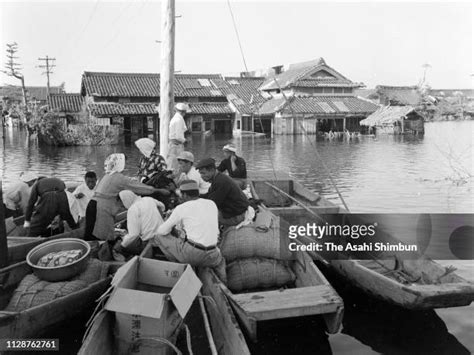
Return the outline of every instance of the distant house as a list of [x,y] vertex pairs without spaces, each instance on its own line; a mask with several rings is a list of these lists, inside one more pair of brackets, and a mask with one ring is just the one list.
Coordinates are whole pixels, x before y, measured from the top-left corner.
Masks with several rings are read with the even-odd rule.
[[84,100],[80,93],[68,93],[66,94],[51,94],[48,100],[49,109],[59,113],[60,116],[68,119],[68,121],[75,118],[79,117],[80,113],[84,111]]
[[[267,120],[262,120],[261,117],[256,118],[255,115],[260,105],[271,97],[271,96],[259,90],[259,87],[264,83],[264,78],[258,77],[224,77],[220,83],[221,89],[226,95],[229,105],[235,114],[233,130],[234,135],[237,135],[248,132],[264,132],[271,133],[270,126],[262,127]],[[267,118],[271,119],[271,115]]]
[[[124,131],[145,136],[151,131],[159,116],[160,90],[160,75],[151,73],[110,73],[84,72],[81,87],[81,94],[84,98],[92,119],[103,124],[109,124],[123,121]],[[189,128],[194,132],[200,132],[211,130],[215,132],[230,133],[232,129],[232,124],[234,113],[229,106],[225,95],[214,82],[221,79],[221,75],[213,74],[176,74],[175,79],[174,98],[176,102],[187,102],[190,106],[192,111],[186,118]]]
[[375,91],[367,98],[377,103],[382,105],[399,106],[403,106],[407,105],[416,106],[420,105],[422,99],[422,95],[417,86],[393,86],[377,85]]
[[377,104],[355,97],[354,90],[363,87],[362,83],[353,82],[334,69],[327,65],[322,57],[317,60],[290,65],[286,70],[277,75],[267,78],[260,88],[262,92],[270,95],[271,99],[263,103],[257,111],[257,115],[267,116],[272,114],[271,131],[275,134],[313,134],[332,131],[360,131],[359,122],[378,109]]
[[[33,105],[42,106],[46,104],[48,100],[47,93],[47,86],[27,86],[26,89],[27,97],[30,104]],[[23,101],[23,97],[22,90],[21,86],[8,85],[6,86],[0,87],[0,96],[3,100],[7,100],[11,103],[21,104]],[[50,94],[57,94],[64,93],[64,88],[60,86],[59,87],[53,86],[50,89]]]
[[377,133],[388,134],[405,134],[409,133],[414,134],[424,134],[424,118],[413,106],[384,106],[379,109],[368,117],[360,122],[360,125],[371,127],[372,131],[374,127]]

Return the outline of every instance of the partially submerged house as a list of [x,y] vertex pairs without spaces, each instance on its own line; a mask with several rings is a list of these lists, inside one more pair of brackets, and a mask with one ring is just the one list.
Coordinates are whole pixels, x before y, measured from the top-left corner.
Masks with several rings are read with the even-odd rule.
[[[48,96],[47,94],[48,90],[46,86],[25,86],[26,94],[29,104],[37,107],[42,106],[46,104],[48,100]],[[8,85],[6,86],[0,87],[0,96],[3,100],[8,101],[12,104],[23,104],[23,97],[22,90],[21,86]],[[64,88],[61,86],[50,86],[50,94],[57,94],[64,93]]]
[[266,80],[259,89],[271,96],[271,99],[263,103],[256,113],[263,116],[274,115],[271,127],[271,131],[275,134],[315,134],[320,132],[337,131],[360,131],[359,121],[376,111],[379,106],[369,101],[356,97],[353,90],[359,88],[364,84],[353,82],[334,69],[327,65],[323,58],[316,59],[318,60],[290,65],[287,70]]
[[413,106],[383,106],[368,117],[360,122],[360,125],[369,127],[378,134],[380,133],[385,134],[424,134],[424,118]]
[[[150,132],[154,131],[154,123],[158,121],[159,113],[160,91],[160,75],[149,73],[108,73],[86,72],[83,75],[81,93],[85,98],[86,105],[92,120],[105,125],[115,123],[123,124],[125,132],[146,136]],[[226,96],[212,80],[220,80],[221,76],[216,74],[176,74],[175,79],[175,86],[174,91],[175,102],[185,102],[189,104],[192,111],[186,118],[188,125],[193,132],[203,132],[209,130],[216,132],[228,133],[232,132],[232,122],[234,114],[228,104]]]
[[375,89],[367,98],[381,105],[400,106],[410,105],[415,107],[421,104],[422,100],[422,95],[420,91],[417,86],[394,86],[378,85]]
[[64,93],[60,94],[50,94],[48,101],[48,105],[50,110],[57,112],[60,117],[65,117],[68,122],[78,119],[81,114],[85,110],[83,97],[78,93]]

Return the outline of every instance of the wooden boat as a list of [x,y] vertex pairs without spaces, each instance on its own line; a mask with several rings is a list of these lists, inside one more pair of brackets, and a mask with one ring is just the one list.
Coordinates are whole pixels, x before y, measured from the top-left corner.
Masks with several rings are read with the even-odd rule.
[[[109,276],[95,282],[80,290],[65,296],[25,310],[20,312],[14,312],[0,311],[0,338],[35,338],[61,323],[78,315],[88,310],[94,305],[94,301],[109,287],[112,278],[111,275],[124,263],[109,262]],[[21,262],[0,270],[0,309],[4,309],[8,304],[12,296],[14,291],[23,278],[32,271],[26,262]]]
[[[7,240],[8,244],[8,261],[10,265],[15,263],[24,261],[28,252],[36,246],[46,241],[64,238],[77,238],[82,239],[85,231],[85,227],[81,227],[77,229],[72,230],[59,234],[49,237],[34,237],[12,236],[8,236]],[[126,218],[127,211],[119,213],[116,217],[116,223],[122,223]]]
[[[190,332],[190,340],[191,344],[187,344],[183,339],[184,337],[178,335],[178,340],[176,347],[184,353],[188,352],[186,348],[191,347],[195,353],[216,355],[221,352],[221,348],[216,348],[215,340],[210,328],[208,315],[202,299],[198,298],[193,304],[184,321],[188,327]],[[98,354],[105,355],[111,355],[115,354],[114,343],[115,338],[113,333],[114,321],[114,313],[102,310],[94,319],[90,329],[88,332],[78,353],[80,355]],[[144,257],[153,257],[153,249],[150,242],[139,256]],[[225,337],[231,337],[233,333],[221,333],[218,334],[222,337],[219,343],[227,341]],[[247,353],[238,351],[236,352],[229,352],[229,354],[245,354]],[[223,349],[231,349],[224,346]],[[228,354],[225,350],[223,353]],[[217,349],[220,349],[218,353]]]
[[[321,315],[324,319],[328,333],[337,333],[341,326],[343,314],[343,301],[329,283],[306,252],[295,253],[297,259],[289,262],[290,266],[296,277],[295,284],[289,287],[251,292],[234,293],[214,275],[212,271],[208,271],[213,277],[204,275],[207,286],[219,289],[224,293],[250,339],[255,342],[257,341],[257,322],[262,321],[307,316]],[[280,228],[280,218],[274,215],[272,223],[275,228]]]
[[[330,267],[349,281],[369,294],[396,305],[410,309],[429,309],[462,306],[469,305],[474,299],[474,284],[457,275],[452,268],[447,268],[428,258],[420,256],[417,260],[404,260],[400,257],[390,258],[384,257],[361,260],[345,256],[343,260],[324,260],[321,254],[311,252],[311,256],[315,259],[327,262]],[[345,210],[322,197],[310,191],[294,180],[262,181],[252,181],[251,187],[254,197],[263,201],[271,211],[287,220],[292,224],[305,224],[316,219],[313,213],[320,215],[329,223],[331,218],[339,219],[333,214],[346,214]],[[396,237],[384,233],[384,238],[393,243],[400,242]],[[308,239],[300,241],[308,245]]]

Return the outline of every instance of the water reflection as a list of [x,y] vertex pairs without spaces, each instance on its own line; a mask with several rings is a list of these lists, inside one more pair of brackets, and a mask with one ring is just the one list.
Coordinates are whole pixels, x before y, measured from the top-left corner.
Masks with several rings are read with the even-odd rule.
[[[351,210],[355,212],[412,212],[417,213],[470,212],[474,210],[473,179],[458,185],[445,178],[456,176],[456,172],[472,172],[472,133],[474,126],[472,121],[460,122],[442,122],[426,124],[426,133],[423,138],[410,136],[394,136],[364,137],[349,141],[321,141],[312,136],[244,137],[233,139],[227,135],[203,136],[199,134],[192,136],[192,142],[185,148],[194,152],[196,159],[211,156],[219,161],[223,158],[221,149],[226,143],[233,142],[247,161],[249,175],[259,177],[293,177],[310,189],[320,192],[337,203],[341,203],[329,177],[331,175]],[[2,140],[3,152],[0,156],[0,167],[5,184],[11,183],[23,170],[28,169],[44,175],[54,174],[71,182],[80,182],[86,170],[94,170],[99,174],[103,173],[102,162],[109,153],[124,152],[127,156],[127,174],[134,175],[139,155],[131,140],[115,146],[103,147],[69,147],[61,148],[38,146],[37,141],[29,141],[25,133],[9,128]],[[326,164],[329,173],[325,170],[322,161]]]

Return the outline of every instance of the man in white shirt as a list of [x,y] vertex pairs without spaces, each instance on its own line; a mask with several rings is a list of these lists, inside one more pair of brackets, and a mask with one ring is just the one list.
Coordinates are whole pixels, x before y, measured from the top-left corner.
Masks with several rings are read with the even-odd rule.
[[169,130],[169,136],[167,160],[167,167],[175,173],[177,173],[179,167],[178,165],[177,158],[182,151],[184,151],[184,144],[186,140],[184,134],[187,129],[186,124],[184,118],[186,114],[191,111],[188,105],[184,103],[179,103],[175,105],[176,113],[170,121]]
[[[186,180],[181,183],[180,188],[185,202],[175,208],[168,219],[158,228],[158,232],[154,239],[154,243],[158,246],[169,260],[182,263],[187,263],[193,266],[200,267],[212,267],[223,281],[226,281],[225,270],[225,262],[217,245],[219,233],[218,224],[218,212],[217,207],[213,201],[199,198],[199,192],[197,183],[192,180]],[[178,229],[180,236],[176,237],[170,234],[175,226]]]
[[4,191],[3,196],[3,200],[5,211],[5,218],[14,217],[14,218],[25,214],[29,199],[30,195],[31,187],[37,181],[38,177],[36,174],[27,172],[21,175],[18,181],[10,186]]
[[129,190],[123,190],[118,194],[125,208],[127,208],[127,229],[128,233],[121,238],[121,242],[115,250],[124,254],[139,254],[145,246],[147,241],[153,238],[158,231],[159,226],[164,222],[160,212],[164,212],[165,207],[161,202],[150,197],[140,197]]
[[194,157],[192,153],[188,151],[183,151],[177,158],[179,166],[178,176],[176,179],[176,185],[178,186],[185,180],[194,180],[198,184],[199,194],[202,195],[207,193],[211,184],[203,180],[200,174],[193,165],[194,163]]

